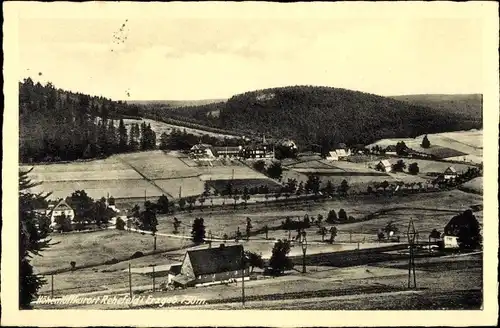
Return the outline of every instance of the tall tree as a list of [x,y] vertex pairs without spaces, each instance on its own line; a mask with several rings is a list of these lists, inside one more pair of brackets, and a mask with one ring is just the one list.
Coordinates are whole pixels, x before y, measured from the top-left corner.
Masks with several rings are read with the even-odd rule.
[[118,132],[118,138],[119,140],[118,145],[119,151],[124,152],[127,150],[127,130],[125,125],[123,119],[120,119],[119,123]]
[[425,135],[423,139],[421,144],[422,148],[430,148],[431,144],[429,140],[427,135]]
[[269,264],[272,270],[272,273],[276,275],[282,274],[285,270],[292,267],[292,263],[288,256],[290,249],[290,242],[287,240],[278,240],[273,247],[272,254],[270,259]]
[[34,194],[29,191],[40,183],[34,183],[28,177],[29,171],[19,171],[19,285],[19,306],[22,310],[31,308],[31,302],[37,298],[39,290],[45,282],[43,278],[35,274],[32,266],[30,262],[33,256],[40,256],[42,251],[50,246],[50,241],[47,236],[49,232],[45,229],[39,229],[39,223],[42,219],[42,215],[38,214],[35,210],[38,204],[45,201],[49,194]]
[[205,230],[204,219],[202,218],[195,218],[194,222],[193,222],[191,234],[192,236],[192,241],[198,244],[203,243],[203,242],[205,238]]

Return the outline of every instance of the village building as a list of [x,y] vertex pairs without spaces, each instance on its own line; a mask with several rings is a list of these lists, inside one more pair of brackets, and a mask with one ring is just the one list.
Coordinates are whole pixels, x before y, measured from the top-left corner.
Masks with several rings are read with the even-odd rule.
[[377,170],[382,171],[387,173],[392,171],[392,167],[391,163],[387,160],[382,160],[377,164],[376,168]]
[[454,178],[456,178],[458,174],[455,168],[451,166],[444,171],[443,176],[444,180],[456,179]]
[[75,214],[74,210],[71,207],[65,200],[61,200],[56,204],[49,204],[49,207],[46,213],[47,213],[47,217],[50,218],[51,222],[51,226],[55,226],[56,224],[56,218],[61,216],[64,215],[72,221],[74,220]]
[[458,242],[460,231],[465,231],[469,233],[473,232],[479,225],[479,223],[473,214],[472,210],[466,210],[465,212],[459,215],[454,216],[448,223],[444,228],[443,238],[444,248],[459,248],[459,242]]
[[213,147],[214,152],[215,150],[214,155],[219,158],[241,158],[243,154],[243,148],[242,146],[232,147],[227,146],[225,147]]
[[249,158],[274,158],[274,153],[273,146],[265,144],[253,144],[255,145],[250,145],[244,148],[244,157]]
[[332,161],[344,160],[345,159],[352,154],[350,149],[346,150],[347,149],[337,149],[333,151],[330,151],[326,159]]
[[208,144],[201,144],[201,143],[193,146],[190,150],[190,154],[194,159],[205,160],[210,160],[215,158],[215,152],[212,146]]
[[242,262],[244,254],[243,246],[239,245],[227,246],[221,243],[220,247],[187,251],[185,255],[180,269],[180,273],[172,278],[172,284],[184,287],[199,286],[228,283],[234,281],[241,281],[243,274],[244,280],[249,280],[249,267],[247,264],[243,270]]

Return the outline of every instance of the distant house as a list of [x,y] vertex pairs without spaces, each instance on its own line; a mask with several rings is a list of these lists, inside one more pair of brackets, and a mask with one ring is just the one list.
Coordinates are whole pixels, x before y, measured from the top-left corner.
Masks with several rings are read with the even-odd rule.
[[469,232],[476,230],[479,225],[479,223],[471,210],[466,210],[465,212],[459,215],[454,216],[448,223],[444,228],[443,239],[445,249],[446,248],[459,248],[458,237],[461,231]]
[[242,145],[237,147],[215,147],[213,148],[215,152],[214,155],[219,158],[238,158],[242,157],[243,153],[243,149]]
[[49,208],[47,213],[47,217],[49,217],[51,221],[51,226],[57,225],[56,224],[56,218],[63,215],[63,214],[72,221],[74,220],[75,214],[74,210],[71,207],[65,200],[61,200],[56,204],[49,204]]
[[394,145],[390,145],[385,148],[385,154],[388,155],[395,156],[397,155],[396,146]]
[[387,173],[392,171],[392,167],[391,163],[387,160],[382,160],[376,165],[376,169],[380,171],[386,172]]
[[455,168],[451,166],[445,170],[443,176],[445,181],[446,180],[454,179],[456,178],[458,174]]
[[342,148],[338,148],[332,151],[329,151],[329,153],[326,159],[332,161],[336,161],[345,159],[352,154],[350,149]]
[[200,144],[202,143],[195,145],[190,149],[190,154],[193,158],[203,160],[207,160],[214,159],[215,157],[215,152],[212,146],[207,144]]
[[264,144],[254,144],[252,145],[246,146],[243,151],[244,157],[247,158],[274,158],[274,150],[272,145]]
[[194,286],[201,286],[226,283],[236,280],[241,280],[243,271],[244,280],[249,280],[249,267],[242,268],[243,249],[242,245],[226,246],[222,244],[217,248],[212,248],[188,251],[185,255],[181,266],[180,273],[172,278],[173,284],[185,287]]

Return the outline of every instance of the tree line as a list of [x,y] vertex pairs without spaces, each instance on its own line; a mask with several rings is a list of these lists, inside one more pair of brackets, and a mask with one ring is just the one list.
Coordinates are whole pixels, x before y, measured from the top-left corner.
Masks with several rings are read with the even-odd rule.
[[132,140],[128,139],[122,119],[127,117],[136,118],[140,115],[139,107],[119,101],[113,101],[103,97],[91,96],[80,93],[75,93],[58,89],[50,82],[45,85],[34,83],[30,77],[19,83],[19,115],[20,133],[19,142],[21,162],[34,162],[67,161],[105,156],[115,153],[125,151],[136,141],[140,143],[143,148],[149,147],[153,138],[150,127],[143,126],[139,128],[140,137],[135,128]]

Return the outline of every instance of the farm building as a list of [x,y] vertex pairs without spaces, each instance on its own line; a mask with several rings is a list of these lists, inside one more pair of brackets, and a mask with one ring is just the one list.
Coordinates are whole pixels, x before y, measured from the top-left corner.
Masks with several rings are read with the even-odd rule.
[[[242,276],[242,259],[244,255],[243,250],[243,246],[239,245],[229,246],[222,244],[217,248],[212,248],[188,251],[185,255],[179,274],[172,278],[173,285],[180,285],[184,287],[193,286],[201,286],[225,283],[236,280],[241,280]],[[245,266],[243,274],[245,280],[249,280],[249,267]]]
[[202,159],[209,160],[215,158],[215,152],[212,146],[207,144],[198,144],[193,146],[190,150],[190,154],[193,158],[204,160]]
[[255,145],[250,145],[244,148],[244,157],[249,158],[274,158],[274,150],[272,146],[265,144],[253,144]]
[[390,172],[392,170],[392,166],[390,162],[387,160],[382,160],[376,165],[376,169],[380,171],[386,172]]
[[337,149],[333,151],[330,151],[328,157],[327,155],[326,159],[332,161],[336,161],[344,159],[351,155],[351,151],[349,150],[346,151],[345,149]]
[[50,218],[51,222],[51,226],[53,226],[57,223],[55,221],[57,217],[64,215],[71,220],[73,220],[75,216],[75,212],[74,211],[71,207],[65,200],[61,200],[56,204],[49,204],[48,212],[47,216]]
[[461,214],[454,216],[447,224],[444,229],[443,239],[445,248],[459,248],[458,237],[461,233],[471,236],[476,239],[475,234],[479,232],[479,223],[471,210],[466,210]]
[[444,171],[444,172],[443,176],[445,180],[455,179],[456,178],[458,174],[455,168],[451,166]]
[[220,158],[220,157],[225,158],[238,158],[242,156],[242,152],[243,150],[242,146],[237,146],[239,147],[214,147],[214,155]]

